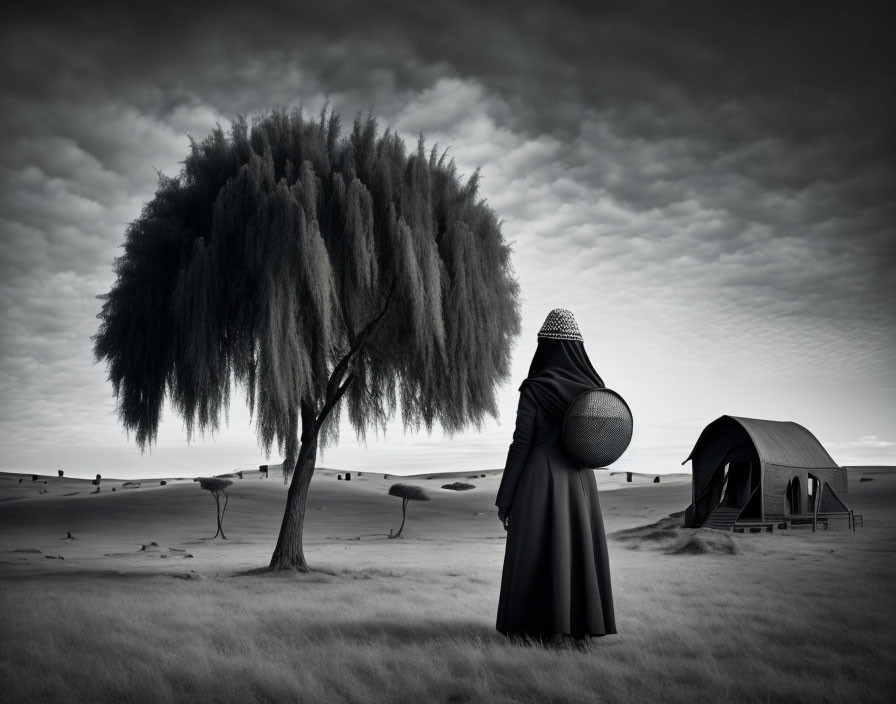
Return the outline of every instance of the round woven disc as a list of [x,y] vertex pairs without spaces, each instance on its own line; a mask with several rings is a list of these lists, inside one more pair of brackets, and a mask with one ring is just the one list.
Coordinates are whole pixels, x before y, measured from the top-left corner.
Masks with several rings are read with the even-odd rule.
[[586,468],[606,467],[620,458],[630,443],[633,430],[633,419],[629,408],[621,396],[609,389],[602,388],[588,391],[577,397],[570,406],[565,415],[563,429],[563,443],[567,452],[575,462]]

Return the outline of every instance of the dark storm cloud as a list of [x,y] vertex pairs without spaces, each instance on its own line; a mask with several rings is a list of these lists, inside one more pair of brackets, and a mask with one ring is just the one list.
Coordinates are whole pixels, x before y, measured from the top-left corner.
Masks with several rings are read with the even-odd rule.
[[[893,380],[894,216],[894,85],[888,71],[894,57],[887,23],[877,8],[844,3],[726,3],[723,10],[704,3],[406,2],[382,3],[39,3],[6,11],[0,32],[0,196],[1,392],[56,408],[51,417],[78,417],[85,398],[108,403],[108,389],[65,378],[66,365],[86,367],[98,304],[93,297],[111,285],[111,261],[126,226],[155,188],[155,167],[172,175],[186,152],[185,133],[202,138],[214,124],[279,105],[318,109],[327,99],[348,119],[369,109],[410,138],[419,132],[451,148],[464,172],[483,166],[483,192],[505,221],[531,315],[555,294],[549,281],[567,281],[564,293],[587,314],[613,316],[591,302],[595,281],[611,282],[619,329],[634,339],[667,339],[667,354],[690,354],[683,340],[736,337],[746,328],[781,347],[761,358],[743,352],[742,367],[760,375],[772,359],[780,376],[815,369]],[[63,388],[78,390],[61,408]],[[839,354],[849,339],[862,343]]]

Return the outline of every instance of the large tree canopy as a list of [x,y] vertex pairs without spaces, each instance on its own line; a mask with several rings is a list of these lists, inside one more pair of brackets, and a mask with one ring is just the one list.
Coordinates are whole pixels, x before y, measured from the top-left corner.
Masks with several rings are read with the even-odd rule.
[[508,374],[513,337],[519,332],[518,287],[497,216],[477,194],[478,173],[463,183],[445,152],[425,151],[423,137],[411,155],[395,132],[379,133],[374,118],[357,119],[349,136],[342,136],[338,117],[330,112],[308,121],[301,112],[272,111],[251,123],[237,119],[227,135],[220,127],[202,142],[194,142],[178,177],[160,177],[158,191],[127,230],[123,254],[115,262],[117,281],[104,299],[95,346],[96,357],[107,362],[121,421],[142,448],[155,441],[165,396],[184,419],[188,433],[217,429],[234,383],[243,389],[255,419],[260,444],[268,453],[276,443],[288,471],[311,440],[312,467],[318,434],[323,445],[336,439],[343,394],[351,423],[360,436],[399,413],[406,428],[432,428],[437,421],[449,434],[496,414],[495,388]]

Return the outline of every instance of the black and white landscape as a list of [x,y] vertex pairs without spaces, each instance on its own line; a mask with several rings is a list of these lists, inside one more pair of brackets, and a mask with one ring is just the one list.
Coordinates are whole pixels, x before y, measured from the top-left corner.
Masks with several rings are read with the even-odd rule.
[[[873,3],[594,3],[227,2],[31,3],[3,9],[0,32],[0,681],[4,701],[770,701],[889,701],[895,688],[896,614],[890,592],[896,572],[896,277],[896,111],[887,7]],[[632,446],[611,469],[596,471],[613,575],[618,631],[584,651],[511,645],[494,628],[505,536],[494,505],[519,395],[545,314],[558,306],[574,311],[595,369],[627,400],[635,420]],[[844,497],[862,525],[737,533],[682,526],[694,489],[685,460],[705,426],[723,415],[800,423],[848,473]],[[388,492],[397,481],[421,487],[431,500],[407,502]]]

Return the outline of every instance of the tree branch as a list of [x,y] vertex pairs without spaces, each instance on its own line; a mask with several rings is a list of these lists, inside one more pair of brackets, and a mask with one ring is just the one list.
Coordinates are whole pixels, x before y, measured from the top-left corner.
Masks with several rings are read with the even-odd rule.
[[394,279],[381,312],[373,319],[356,335],[348,352],[336,366],[328,379],[324,405],[317,417],[315,429],[319,428],[326,416],[339,400],[355,375],[351,375],[343,384],[343,376],[348,369],[349,365],[362,349],[370,336],[387,312],[395,291],[396,285]]
[[315,420],[315,430],[319,429],[325,419],[338,402],[348,387],[356,378],[354,374],[350,372],[343,383],[337,388],[332,397],[329,397]]

